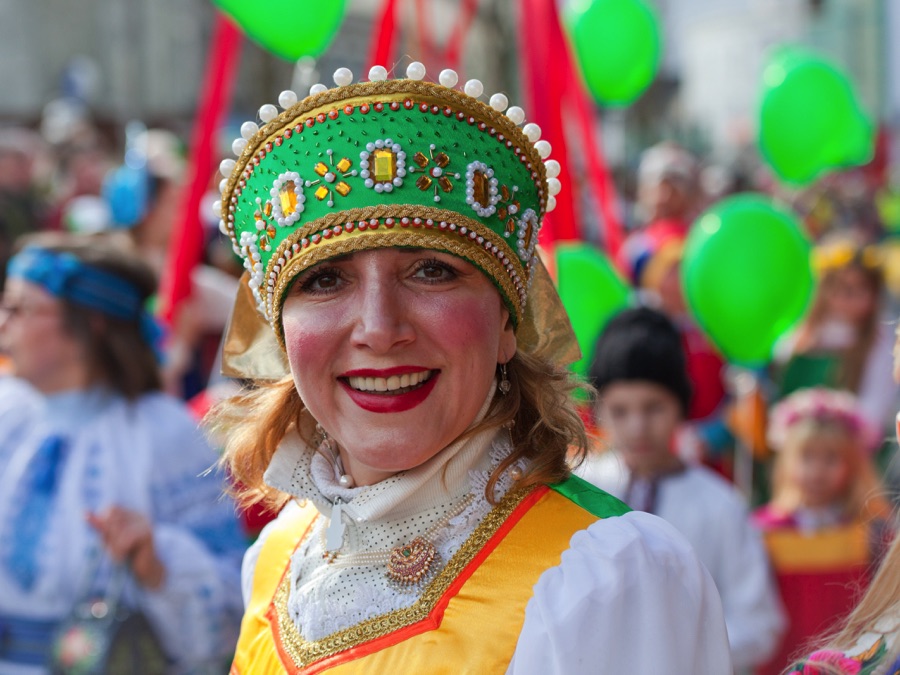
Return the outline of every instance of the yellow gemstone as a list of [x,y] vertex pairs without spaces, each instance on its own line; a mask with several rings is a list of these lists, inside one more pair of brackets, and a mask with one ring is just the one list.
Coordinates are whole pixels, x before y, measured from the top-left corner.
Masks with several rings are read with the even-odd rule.
[[267,217],[271,217],[273,208],[271,202],[266,202],[264,209],[264,212]]
[[439,185],[443,191],[448,193],[452,191],[453,185],[451,181],[445,176],[441,176],[438,180]]
[[335,189],[340,195],[345,196],[351,191],[351,187],[348,183],[341,181],[335,187]]
[[447,166],[451,162],[449,157],[445,152],[441,152],[434,156],[434,161],[437,166],[443,168]]
[[317,174],[324,177],[329,170],[327,165],[321,162],[320,162],[315,165],[314,169]]
[[266,232],[269,238],[274,239],[276,235],[276,230],[274,226],[270,224],[267,228]]
[[380,149],[374,151],[374,177],[377,182],[391,182],[396,176],[396,154],[389,150]]
[[421,152],[417,152],[412,159],[421,167],[425,167],[430,161],[428,157]]
[[426,190],[430,187],[432,183],[432,179],[426,175],[423,175],[418,178],[416,182],[416,186],[421,190]]
[[279,198],[283,215],[286,216],[290,215],[296,212],[297,208],[297,196],[295,192],[295,183],[292,181],[287,181],[282,187],[279,192]]
[[472,179],[474,192],[473,196],[476,202],[477,202],[483,207],[487,205],[488,201],[489,180],[487,175],[481,171],[474,171]]
[[330,191],[326,186],[320,186],[314,193],[316,198],[321,201],[325,199],[328,195]]
[[516,227],[516,223],[514,219],[510,218],[506,224],[506,232],[511,235],[515,233]]
[[509,188],[504,184],[501,188],[501,197],[502,201],[507,202],[509,201],[511,194]]
[[524,241],[524,245],[527,250],[530,247],[534,231],[534,227],[533,222],[529,221],[526,229]]
[[345,173],[351,168],[352,164],[349,158],[344,157],[340,160],[336,166],[337,170],[341,173]]

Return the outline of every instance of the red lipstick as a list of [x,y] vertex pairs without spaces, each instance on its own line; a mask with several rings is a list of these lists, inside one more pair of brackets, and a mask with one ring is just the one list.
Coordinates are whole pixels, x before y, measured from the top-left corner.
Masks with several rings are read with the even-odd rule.
[[357,370],[341,376],[338,381],[356,405],[370,412],[381,413],[394,413],[407,411],[421,404],[431,393],[440,375],[440,371],[435,371],[428,381],[417,388],[404,393],[391,394],[386,392],[365,392],[354,389],[345,378],[350,377],[387,377],[393,375],[400,375],[412,372],[419,372],[429,369],[416,367],[402,367],[386,370]]

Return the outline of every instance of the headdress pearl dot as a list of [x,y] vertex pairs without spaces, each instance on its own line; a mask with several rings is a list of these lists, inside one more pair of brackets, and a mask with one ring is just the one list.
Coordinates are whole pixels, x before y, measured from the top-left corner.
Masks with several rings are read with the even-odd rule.
[[517,106],[512,106],[507,110],[506,115],[514,124],[518,125],[523,123],[525,118],[525,112],[521,107]]
[[243,151],[247,144],[247,140],[243,138],[238,138],[233,141],[232,146],[232,150],[234,154],[239,156]]
[[546,208],[545,212],[548,213],[554,210],[556,207],[557,202],[555,196],[549,196],[547,200]]
[[530,142],[534,143],[540,140],[541,134],[541,129],[538,124],[532,123],[527,123],[523,128],[523,132]]
[[561,188],[561,184],[558,178],[552,177],[554,178],[548,178],[547,182],[548,190],[550,196],[555,196],[560,192]]
[[285,109],[289,108],[296,104],[298,100],[297,94],[291,90],[285,90],[280,93],[278,98],[278,102],[281,107]]
[[383,81],[387,79],[388,74],[387,69],[383,66],[379,65],[375,65],[370,68],[368,75],[370,81]]
[[339,86],[346,86],[352,83],[353,79],[353,73],[347,68],[343,67],[337,69],[334,74],[333,77],[335,84]]
[[552,147],[548,141],[544,140],[539,140],[534,146],[539,155],[542,159],[546,159],[551,154]]
[[408,66],[406,71],[408,79],[417,80],[421,80],[424,78],[426,71],[425,66],[421,62],[415,61]]
[[489,102],[491,107],[495,110],[499,112],[503,112],[507,108],[508,104],[508,98],[504,94],[500,93],[496,93],[492,95]]
[[453,69],[444,69],[439,76],[439,81],[441,85],[450,88],[455,87],[458,82],[458,74]]
[[482,82],[477,79],[469,79],[464,86],[464,92],[471,97],[477,98],[482,95],[484,88]]
[[258,112],[260,118],[264,123],[268,123],[277,117],[278,113],[277,109],[274,105],[270,104],[266,104],[261,106]]
[[327,91],[327,87],[324,84],[318,83],[311,86],[310,91],[310,95],[316,95]]
[[234,160],[230,159],[223,159],[219,166],[220,173],[224,176],[229,176],[234,168],[236,164]]
[[254,136],[259,130],[258,126],[255,122],[247,121],[242,124],[240,128],[240,133],[243,138],[248,140]]
[[559,162],[557,160],[551,159],[544,162],[547,178],[555,178],[559,176],[561,169]]

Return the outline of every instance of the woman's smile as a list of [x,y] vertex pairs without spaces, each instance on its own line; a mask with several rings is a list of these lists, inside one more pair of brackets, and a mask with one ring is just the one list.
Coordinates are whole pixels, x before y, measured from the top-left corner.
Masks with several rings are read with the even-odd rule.
[[338,378],[339,383],[344,387],[351,400],[358,406],[369,412],[384,413],[403,412],[414,408],[425,401],[434,389],[441,371],[416,369],[413,373],[395,374],[388,376],[364,376],[360,375]]

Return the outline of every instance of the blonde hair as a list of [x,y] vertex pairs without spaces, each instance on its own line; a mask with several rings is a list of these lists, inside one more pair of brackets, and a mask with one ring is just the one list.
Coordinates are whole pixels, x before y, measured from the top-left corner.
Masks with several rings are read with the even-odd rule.
[[[485,490],[486,497],[492,502],[494,485],[503,472],[522,457],[529,460],[528,469],[517,482],[518,488],[561,481],[568,477],[567,453],[577,464],[586,455],[588,443],[586,430],[573,402],[574,389],[582,388],[564,368],[518,351],[507,365],[511,388],[507,394],[495,396],[484,419],[464,433],[461,438],[495,427],[509,426],[514,450],[493,472]],[[290,432],[301,433],[301,418],[306,409],[296,390],[293,379],[289,376],[277,382],[261,384],[220,404],[208,415],[207,422],[214,432],[226,438],[222,462],[241,485],[236,496],[245,505],[261,503],[277,511],[288,499],[287,495],[265,484],[263,476],[279,444]],[[303,438],[309,445],[313,439]]]
[[874,518],[886,518],[890,512],[890,508],[884,496],[882,486],[867,454],[861,446],[861,440],[844,425],[830,419],[819,419],[812,417],[803,417],[785,430],[784,438],[776,458],[773,473],[771,506],[778,512],[787,514],[795,511],[802,505],[802,497],[799,486],[791,479],[792,468],[799,459],[800,450],[815,438],[825,436],[832,438],[839,436],[844,438],[844,458],[850,473],[848,486],[839,503],[845,514],[854,520],[868,520]]
[[838,264],[828,266],[821,268],[814,301],[808,315],[799,329],[794,351],[798,354],[814,352],[817,347],[817,335],[827,317],[829,297],[842,272],[853,268],[861,273],[874,299],[872,312],[865,318],[860,326],[857,341],[842,353],[836,386],[858,392],[866,362],[878,335],[879,319],[878,302],[884,286],[883,272],[880,267],[864,263],[863,251],[858,250],[847,259]]

